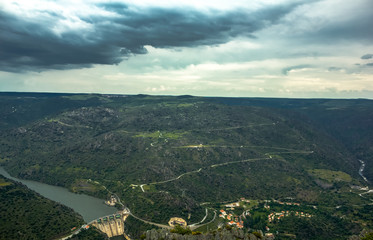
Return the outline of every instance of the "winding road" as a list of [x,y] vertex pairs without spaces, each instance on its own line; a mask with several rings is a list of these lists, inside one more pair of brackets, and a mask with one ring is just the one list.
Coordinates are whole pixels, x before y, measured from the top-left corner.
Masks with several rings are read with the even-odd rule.
[[216,209],[215,211],[214,209],[214,216],[212,220],[206,223],[198,225],[190,225],[190,229],[193,230],[194,230],[200,227],[204,226],[213,222],[214,221],[215,221],[217,213]]
[[359,170],[359,175],[363,178],[365,182],[368,182],[367,178],[363,175],[363,173],[365,166],[365,162],[361,160],[358,161],[361,163],[361,166]]
[[[361,165],[359,169],[359,174],[363,179],[366,183],[369,183],[368,179],[363,175],[363,173],[365,166],[365,162],[361,160],[358,161],[362,164]],[[363,190],[367,192],[365,192],[357,194],[361,197],[366,198],[366,197],[362,195],[373,193],[373,191],[371,188],[370,190],[368,186],[367,186],[363,188],[360,188],[360,190]],[[372,199],[369,200],[373,201]]]
[[156,226],[161,228],[172,229],[172,227],[171,226],[162,224],[156,223],[142,219],[136,216],[131,213],[129,214],[136,219],[148,224]]
[[[153,185],[162,184],[178,180],[184,176],[195,173],[198,173],[209,168],[214,168],[227,165],[234,164],[249,162],[252,162],[262,160],[267,160],[272,159],[274,158],[270,155],[273,154],[311,154],[314,152],[312,151],[306,151],[281,148],[289,151],[281,152],[275,152],[267,153],[263,154],[268,156],[269,157],[258,158],[244,159],[246,160],[231,161],[223,162],[225,163],[214,164],[204,167],[192,171],[186,172],[174,178],[173,178],[166,180],[148,183],[138,184],[131,184],[130,187],[140,187],[143,193],[145,191],[143,187],[147,185]],[[276,148],[274,149],[278,149],[280,148]]]

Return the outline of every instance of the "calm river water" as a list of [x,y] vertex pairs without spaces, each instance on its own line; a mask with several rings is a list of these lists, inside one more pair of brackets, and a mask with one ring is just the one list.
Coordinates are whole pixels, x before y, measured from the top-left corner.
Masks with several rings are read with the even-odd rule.
[[73,209],[83,217],[86,222],[89,222],[100,217],[112,214],[117,211],[114,207],[110,207],[104,204],[104,200],[92,197],[87,195],[81,194],[77,194],[70,192],[65,188],[50,185],[34,181],[20,179],[12,177],[8,174],[4,168],[0,167],[0,174],[8,178],[22,183],[31,189],[43,196],[47,198],[65,205]]

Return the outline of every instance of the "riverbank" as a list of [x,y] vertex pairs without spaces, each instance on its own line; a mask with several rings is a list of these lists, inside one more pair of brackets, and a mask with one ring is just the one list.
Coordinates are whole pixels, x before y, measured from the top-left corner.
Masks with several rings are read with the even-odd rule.
[[96,198],[83,194],[78,194],[70,192],[68,189],[61,187],[54,186],[34,181],[28,180],[20,179],[13,177],[2,167],[0,167],[0,175],[15,181],[20,182],[25,185],[30,189],[49,199],[53,201],[58,202],[66,206],[71,208],[82,216],[85,222],[89,222],[103,216],[114,214],[117,210],[116,208],[108,206],[104,204],[104,200]]

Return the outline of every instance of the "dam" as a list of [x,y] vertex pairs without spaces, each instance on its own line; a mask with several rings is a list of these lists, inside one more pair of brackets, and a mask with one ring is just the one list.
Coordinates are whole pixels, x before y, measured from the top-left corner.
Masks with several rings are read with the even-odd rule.
[[125,234],[124,229],[124,223],[130,212],[125,209],[125,210],[117,212],[117,213],[99,218],[89,223],[89,225],[95,226],[98,229],[102,232],[106,234],[109,238],[122,235],[127,239],[129,239],[129,237]]

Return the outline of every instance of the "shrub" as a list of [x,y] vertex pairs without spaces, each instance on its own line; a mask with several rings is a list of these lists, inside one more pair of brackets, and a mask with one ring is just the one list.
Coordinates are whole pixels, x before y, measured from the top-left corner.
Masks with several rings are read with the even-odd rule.
[[362,240],[373,240],[373,232],[369,233],[362,238]]
[[254,231],[253,233],[252,231],[252,234],[261,239],[262,237],[262,235],[258,232]]
[[172,228],[170,232],[172,233],[176,233],[184,235],[186,234],[190,234],[193,232],[187,227],[188,228],[184,228],[178,225],[176,225],[173,230]]

